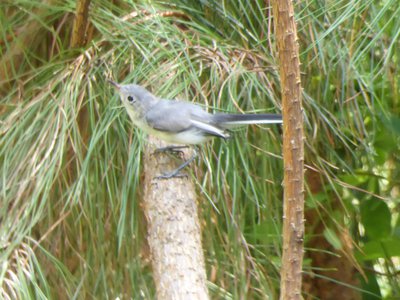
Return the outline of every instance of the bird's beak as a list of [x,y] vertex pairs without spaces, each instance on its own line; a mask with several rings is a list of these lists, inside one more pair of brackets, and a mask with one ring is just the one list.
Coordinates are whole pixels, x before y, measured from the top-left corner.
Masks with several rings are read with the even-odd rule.
[[121,87],[121,85],[111,80],[107,80],[107,82],[111,84],[119,90]]

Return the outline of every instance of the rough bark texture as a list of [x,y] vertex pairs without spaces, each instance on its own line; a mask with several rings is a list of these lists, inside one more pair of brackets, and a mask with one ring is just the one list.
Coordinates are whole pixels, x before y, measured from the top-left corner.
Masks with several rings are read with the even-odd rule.
[[301,99],[300,65],[297,34],[292,1],[286,0],[276,0],[272,3],[276,37],[278,47],[283,110],[283,128],[284,132],[283,145],[284,171],[284,200],[283,247],[281,277],[281,299],[301,299],[302,268],[303,252],[304,220],[304,157],[303,134],[303,121]]
[[[176,166],[176,160],[166,153],[154,153],[154,149],[166,146],[150,136],[148,145],[144,155],[145,163],[144,193],[143,198],[145,213],[148,224],[148,241],[152,258],[153,275],[157,291],[157,299],[208,299],[208,292],[206,284],[206,276],[204,259],[201,242],[201,232],[198,218],[195,189],[193,182],[187,178],[155,179],[154,177],[165,171],[173,170]],[[187,159],[189,151],[184,150]]]
[[87,41],[87,32],[89,20],[88,18],[89,14],[89,10],[90,0],[78,0],[76,6],[75,18],[74,23],[71,40],[71,48],[81,47],[85,45]]

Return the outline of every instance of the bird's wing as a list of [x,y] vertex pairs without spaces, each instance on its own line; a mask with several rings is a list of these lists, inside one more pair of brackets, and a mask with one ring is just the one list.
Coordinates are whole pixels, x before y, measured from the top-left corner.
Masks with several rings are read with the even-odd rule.
[[160,131],[169,132],[181,132],[185,130],[191,126],[190,117],[188,113],[188,108],[183,104],[179,102],[175,101],[163,100],[159,100],[155,105],[145,112],[145,117],[147,122],[151,127]]
[[160,100],[155,106],[147,111],[145,115],[147,124],[153,128],[160,131],[173,133],[177,133],[189,130],[196,130],[206,135],[212,135],[226,138],[227,136],[223,129],[217,127],[210,123],[211,119],[211,115],[209,114],[200,107],[194,104],[187,102],[168,100]]

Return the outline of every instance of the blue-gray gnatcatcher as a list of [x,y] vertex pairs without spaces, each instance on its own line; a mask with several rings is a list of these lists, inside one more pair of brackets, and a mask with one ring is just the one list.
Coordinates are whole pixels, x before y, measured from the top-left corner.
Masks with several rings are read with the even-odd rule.
[[[162,99],[157,97],[141,86],[133,84],[123,85],[117,83],[109,80],[110,83],[115,86],[121,97],[122,102],[126,109],[133,123],[145,132],[158,137],[170,143],[177,144],[191,145],[203,143],[213,137],[228,138],[230,128],[240,125],[253,124],[265,124],[282,123],[282,116],[278,114],[236,114],[218,113],[212,114],[207,112],[199,106],[189,102],[183,101]],[[174,176],[193,159],[180,166],[173,176],[161,176],[167,178]]]
[[277,114],[232,114],[220,113],[212,114],[207,112],[197,105],[189,102],[183,101],[162,99],[157,97],[141,86],[133,84],[125,85],[121,85],[112,81],[108,81],[116,87],[121,97],[122,102],[126,109],[133,123],[138,127],[144,131],[170,143],[190,145],[203,143],[213,137],[228,138],[229,134],[228,129],[239,125],[254,124],[263,124],[282,123],[282,116]]

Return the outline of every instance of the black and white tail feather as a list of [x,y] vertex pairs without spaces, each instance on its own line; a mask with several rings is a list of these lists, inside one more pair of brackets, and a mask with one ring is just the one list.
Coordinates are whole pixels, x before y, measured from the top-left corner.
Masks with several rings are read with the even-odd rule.
[[230,137],[229,130],[242,126],[246,125],[257,124],[277,124],[282,123],[282,116],[277,114],[228,114],[218,113],[211,116],[212,122],[207,122],[196,120],[192,120],[193,124],[207,131],[211,135],[212,135],[226,139]]
[[252,124],[271,124],[282,123],[282,116],[277,114],[228,114],[218,113],[213,115],[213,121],[221,124],[228,127],[229,126],[247,125]]

